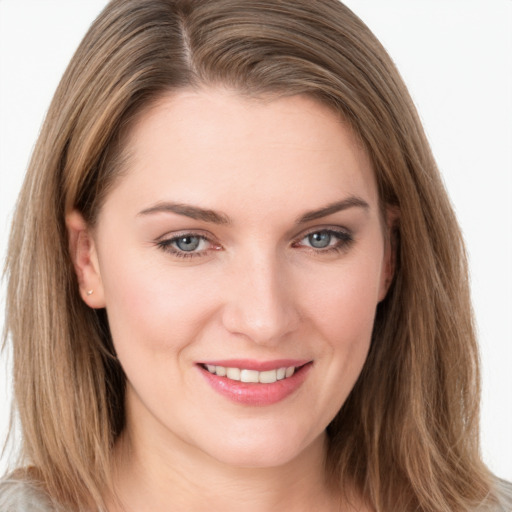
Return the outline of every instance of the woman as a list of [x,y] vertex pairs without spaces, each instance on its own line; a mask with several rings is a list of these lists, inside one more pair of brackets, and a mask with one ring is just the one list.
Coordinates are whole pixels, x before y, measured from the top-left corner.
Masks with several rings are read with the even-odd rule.
[[388,56],[366,27],[339,2],[146,1],[126,0],[111,2],[89,31],[62,80],[45,122],[20,198],[10,243],[7,327],[13,339],[16,399],[23,431],[27,468],[3,483],[4,502],[81,510],[228,510],[243,507],[256,510],[508,510],[507,489],[489,474],[478,455],[478,369],[462,240],[412,103]]

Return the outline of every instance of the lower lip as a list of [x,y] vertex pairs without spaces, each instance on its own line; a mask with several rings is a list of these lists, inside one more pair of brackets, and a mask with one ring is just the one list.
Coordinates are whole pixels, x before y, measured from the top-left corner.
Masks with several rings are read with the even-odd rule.
[[303,383],[313,363],[308,363],[296,370],[292,376],[269,384],[253,383],[246,383],[218,376],[209,372],[201,366],[197,366],[210,386],[217,392],[234,402],[241,404],[255,406],[265,406],[274,404],[283,400],[296,391]]

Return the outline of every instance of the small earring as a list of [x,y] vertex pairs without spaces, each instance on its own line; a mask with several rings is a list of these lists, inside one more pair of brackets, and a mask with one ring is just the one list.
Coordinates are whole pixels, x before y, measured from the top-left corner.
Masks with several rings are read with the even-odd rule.
[[88,290],[86,293],[87,296],[89,296],[93,294],[94,292],[94,290]]

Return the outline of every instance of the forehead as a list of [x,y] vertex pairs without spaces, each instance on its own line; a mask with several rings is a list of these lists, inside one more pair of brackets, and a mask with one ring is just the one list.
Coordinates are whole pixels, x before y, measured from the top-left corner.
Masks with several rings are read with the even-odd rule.
[[208,207],[218,207],[218,201],[259,201],[267,204],[271,201],[286,204],[296,200],[327,202],[351,194],[366,195],[368,200],[377,200],[375,181],[370,160],[361,143],[339,114],[312,98],[305,95],[275,98],[248,98],[231,91],[215,89],[196,91],[186,90],[166,95],[141,113],[128,135],[125,148],[128,157],[125,172],[116,189],[126,192],[136,192],[134,200],[150,202],[171,194],[171,199],[186,202],[199,202]]

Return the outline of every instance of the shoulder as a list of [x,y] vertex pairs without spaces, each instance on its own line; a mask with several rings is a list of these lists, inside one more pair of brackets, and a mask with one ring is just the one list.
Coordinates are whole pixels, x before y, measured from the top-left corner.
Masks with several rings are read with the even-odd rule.
[[54,510],[49,501],[42,491],[29,481],[12,478],[7,478],[0,481],[0,512],[51,512]]

